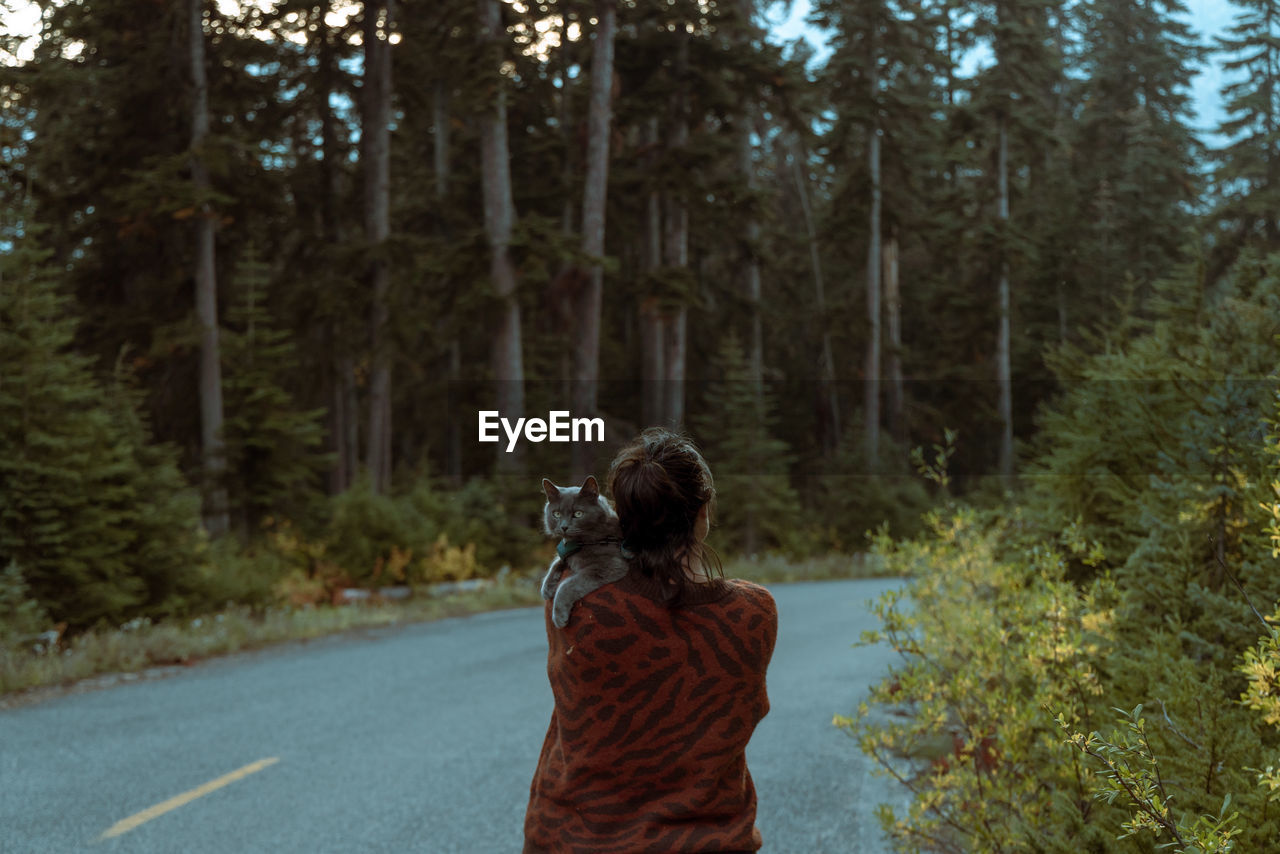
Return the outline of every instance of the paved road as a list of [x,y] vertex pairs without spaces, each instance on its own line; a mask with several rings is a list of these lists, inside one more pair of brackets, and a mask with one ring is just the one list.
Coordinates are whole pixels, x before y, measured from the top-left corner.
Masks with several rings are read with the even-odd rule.
[[[212,661],[161,680],[136,682],[0,712],[0,852],[40,852],[235,852],[411,852],[489,854],[518,851],[528,786],[549,718],[551,698],[545,675],[545,638],[541,609],[523,609],[329,639]],[[877,801],[901,798],[891,782],[869,775],[870,767],[851,739],[831,726],[832,714],[850,711],[891,660],[888,650],[849,647],[872,621],[863,604],[895,581],[848,581],[775,586],[781,629],[768,680],[772,711],[759,727],[747,752],[760,803],[758,820],[769,854],[873,854],[883,850],[873,812]],[[128,830],[117,823],[217,780],[221,786]],[[101,839],[114,826],[120,835]]]

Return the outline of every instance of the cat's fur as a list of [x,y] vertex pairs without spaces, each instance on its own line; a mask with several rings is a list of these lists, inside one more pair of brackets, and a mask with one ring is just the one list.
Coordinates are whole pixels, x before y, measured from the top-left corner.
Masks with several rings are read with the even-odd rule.
[[556,557],[550,565],[541,587],[542,598],[553,601],[552,618],[555,625],[561,628],[567,625],[572,606],[585,595],[605,585],[619,580],[628,573],[628,564],[621,551],[621,531],[617,515],[601,495],[595,477],[588,476],[581,487],[561,488],[548,479],[541,481],[548,500],[544,510],[544,529],[548,536],[582,543],[581,548],[566,558]]

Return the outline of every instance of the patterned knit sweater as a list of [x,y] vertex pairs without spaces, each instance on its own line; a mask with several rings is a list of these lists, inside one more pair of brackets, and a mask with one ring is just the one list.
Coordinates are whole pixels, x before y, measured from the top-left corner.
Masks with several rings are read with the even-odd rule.
[[662,603],[658,584],[634,571],[620,581],[591,592],[576,605],[565,629],[555,628],[547,603],[548,673],[556,705],[533,780],[525,824],[524,854],[696,854],[715,852],[755,852],[762,844],[755,825],[756,793],[743,753],[753,730],[769,709],[765,677],[776,639],[777,617],[774,601],[766,589],[746,581],[717,579],[693,587],[682,606],[672,609]]

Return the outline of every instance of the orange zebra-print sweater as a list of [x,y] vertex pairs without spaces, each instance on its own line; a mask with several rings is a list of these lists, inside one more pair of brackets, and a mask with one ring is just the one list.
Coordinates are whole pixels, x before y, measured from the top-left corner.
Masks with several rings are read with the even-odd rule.
[[777,615],[773,597],[762,587],[746,581],[718,579],[693,586],[682,605],[673,609],[662,603],[658,584],[634,571],[619,581],[590,593],[578,602],[565,629],[555,627],[547,603],[548,674],[556,703],[531,786],[525,822],[524,854],[749,854],[761,848],[761,834],[755,826],[756,792],[743,753],[753,730],[769,709],[765,677],[776,639]]

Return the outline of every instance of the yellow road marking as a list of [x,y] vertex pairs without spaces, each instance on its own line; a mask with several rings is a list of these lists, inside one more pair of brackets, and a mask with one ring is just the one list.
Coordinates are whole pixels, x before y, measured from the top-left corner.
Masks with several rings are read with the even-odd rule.
[[98,841],[120,836],[155,818],[212,792],[259,771],[279,761],[278,756],[257,761],[133,815],[120,821],[101,834]]

